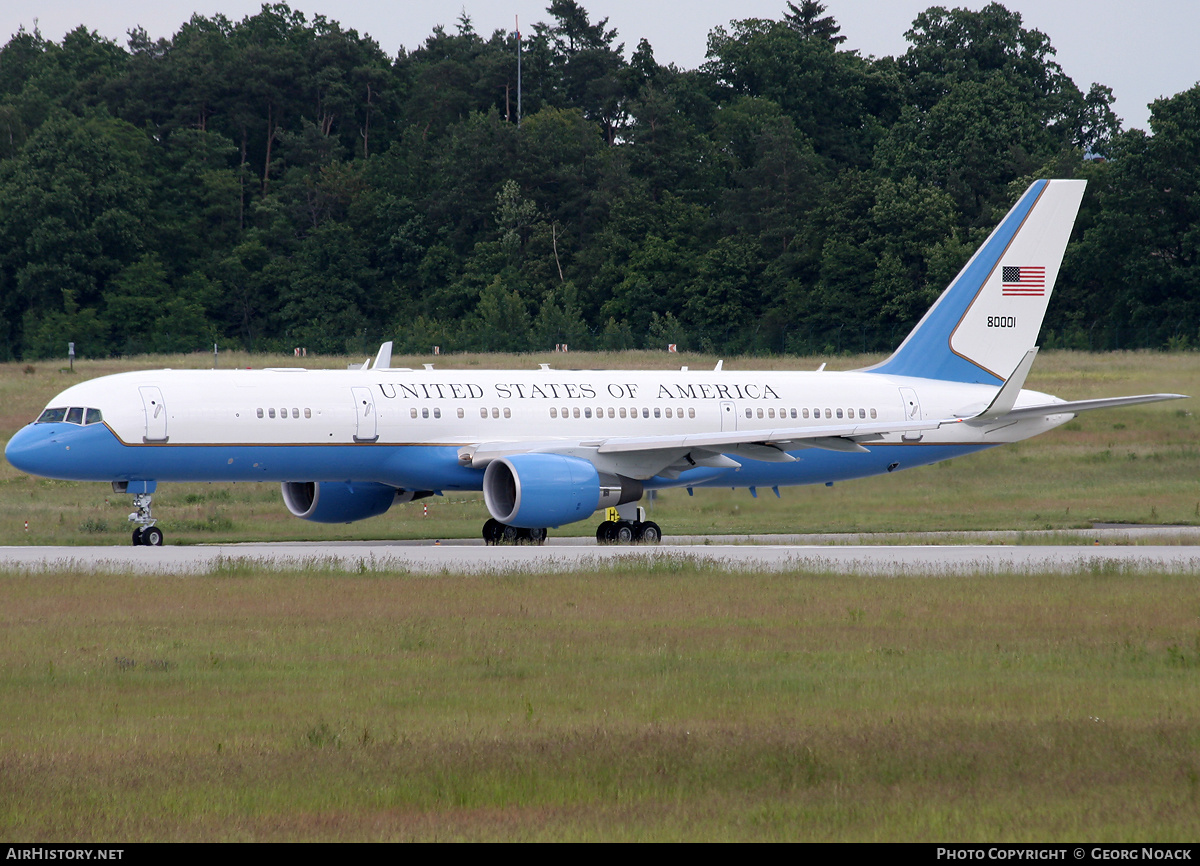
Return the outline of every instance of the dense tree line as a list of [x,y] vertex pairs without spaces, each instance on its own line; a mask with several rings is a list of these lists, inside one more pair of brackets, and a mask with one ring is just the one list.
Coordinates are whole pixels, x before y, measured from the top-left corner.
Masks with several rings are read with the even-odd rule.
[[1200,86],[1153,104],[1150,132],[1122,130],[1106,86],[1081,91],[1055,61],[1051,40],[996,2],[977,12],[932,7],[916,17],[900,57],[866,58],[845,49],[836,21],[817,0],[787,3],[778,20],[738,20],[709,34],[707,61],[695,71],[660,65],[644,39],[630,53],[606,19],[595,23],[577,0],[551,0],[547,22],[522,35],[523,117],[517,117],[517,45],[514,33],[478,34],[464,14],[452,33],[439,26],[419,48],[390,59],[371,38],[276,3],[241,21],[195,16],[166,41],[132,30],[125,48],[80,26],[57,44],[22,29],[0,51],[0,358],[62,355],[67,339],[83,354],[197,350],[213,344],[359,353],[390,337],[406,350],[618,348],[666,345],[735,353],[883,349],[897,343],[1032,178],[1075,175],[1091,182],[1043,343],[1087,346],[1123,333],[1154,345],[1193,345],[1200,319]]

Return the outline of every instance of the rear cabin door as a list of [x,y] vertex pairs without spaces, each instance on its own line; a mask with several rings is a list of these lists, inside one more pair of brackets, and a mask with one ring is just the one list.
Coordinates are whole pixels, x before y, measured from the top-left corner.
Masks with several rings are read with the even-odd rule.
[[[905,420],[913,422],[922,420],[922,414],[916,390],[909,388],[900,388],[899,390],[904,404]],[[920,431],[910,431],[902,434],[902,441],[919,441],[924,437]]]
[[145,412],[145,429],[144,442],[164,442],[168,441],[167,412],[160,388],[156,386],[138,386]]

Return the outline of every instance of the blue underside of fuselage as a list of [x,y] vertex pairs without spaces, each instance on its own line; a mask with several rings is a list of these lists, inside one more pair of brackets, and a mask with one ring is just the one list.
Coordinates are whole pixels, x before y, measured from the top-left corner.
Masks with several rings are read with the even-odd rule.
[[[484,471],[461,466],[456,446],[361,444],[331,445],[222,445],[124,444],[104,425],[32,424],[19,431],[6,446],[6,458],[19,470],[46,477],[83,481],[232,482],[331,481],[370,481],[410,490],[481,490]],[[698,468],[682,473],[676,480],[659,476],[645,481],[645,489],[689,487],[772,487],[844,481],[933,463],[992,447],[968,445],[928,445],[914,444],[869,446],[868,453],[847,453],[813,449],[795,451],[792,463],[770,463],[738,458],[743,466],[739,470]]]

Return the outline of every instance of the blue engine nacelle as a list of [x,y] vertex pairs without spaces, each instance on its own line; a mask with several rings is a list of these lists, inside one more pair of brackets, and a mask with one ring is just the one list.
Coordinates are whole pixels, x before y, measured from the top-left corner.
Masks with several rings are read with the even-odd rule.
[[346,523],[384,514],[397,499],[397,489],[388,485],[370,482],[283,482],[281,486],[283,499],[291,514],[302,519],[324,523]]
[[495,459],[488,464],[484,474],[483,489],[486,505],[491,516],[500,523],[521,528],[555,527],[585,519],[598,509],[635,501],[642,496],[642,484],[636,480],[618,476],[602,475],[588,460],[559,454],[529,453]]

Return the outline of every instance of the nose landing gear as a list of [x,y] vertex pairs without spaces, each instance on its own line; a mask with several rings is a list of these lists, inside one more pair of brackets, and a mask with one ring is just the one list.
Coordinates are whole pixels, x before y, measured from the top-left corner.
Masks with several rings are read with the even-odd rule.
[[[143,488],[143,492],[133,493],[133,503],[136,510],[128,516],[128,521],[135,524],[132,536],[132,545],[137,546],[162,546],[164,539],[163,531],[155,526],[156,518],[153,517],[151,509],[152,493],[154,489],[153,482],[136,482]],[[120,493],[128,493],[129,482],[113,482],[114,491]]]

